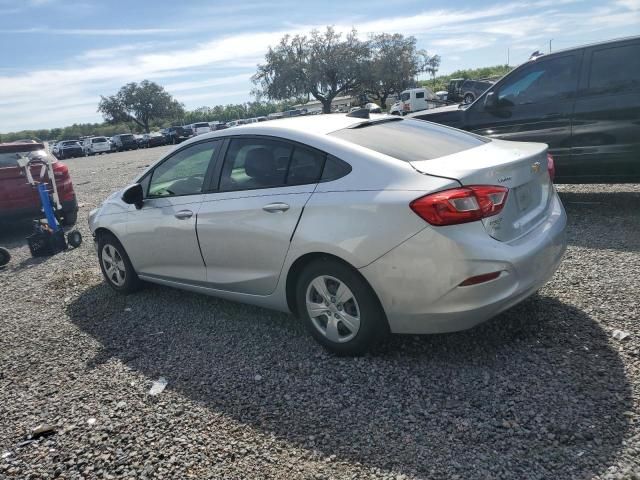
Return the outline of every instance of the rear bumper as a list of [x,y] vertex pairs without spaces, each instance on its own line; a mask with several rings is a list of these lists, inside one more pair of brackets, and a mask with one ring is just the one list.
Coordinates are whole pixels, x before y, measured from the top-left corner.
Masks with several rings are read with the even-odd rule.
[[[470,328],[489,319],[532,295],[551,278],[558,267],[566,248],[565,230],[566,215],[558,196],[554,194],[549,215],[543,223],[517,241],[500,242],[489,237],[480,221],[452,227],[426,228],[360,271],[376,291],[384,309],[392,332],[416,334],[451,332]],[[496,271],[503,272],[495,280],[471,286],[459,286],[466,278]]]
[[[24,207],[12,209],[0,209],[0,219],[5,220],[18,220],[28,218],[35,218],[41,216],[41,208],[39,203],[35,203],[27,207]],[[66,201],[61,201],[62,210],[66,213],[76,211],[78,208],[77,200],[74,194],[73,199]]]

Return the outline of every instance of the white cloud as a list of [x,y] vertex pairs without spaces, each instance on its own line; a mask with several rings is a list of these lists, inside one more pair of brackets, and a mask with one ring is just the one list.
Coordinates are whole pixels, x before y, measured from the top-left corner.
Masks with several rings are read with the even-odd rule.
[[[197,42],[179,36],[172,38],[170,34],[185,33],[183,29],[165,28],[55,28],[37,27],[20,31],[32,33],[115,37],[129,35],[149,36],[151,41],[144,43],[116,45],[112,48],[90,49],[77,55],[62,67],[36,69],[22,74],[0,69],[0,105],[4,105],[0,125],[0,131],[66,124],[76,121],[99,120],[96,110],[99,94],[114,93],[122,84],[147,78],[156,81],[164,79],[167,90],[192,107],[204,100],[210,104],[218,98],[234,97],[247,98],[250,87],[249,79],[269,45],[275,45],[285,33],[306,34],[313,28],[324,28],[324,25],[296,24],[285,30],[280,24],[269,31],[256,31],[228,35]],[[640,24],[635,13],[639,9],[640,0],[618,0],[608,5],[561,12],[552,9],[577,0],[538,0],[530,4],[517,0],[474,9],[443,8],[406,15],[402,12],[380,19],[351,23],[343,20],[334,27],[343,33],[355,26],[364,38],[368,33],[397,32],[418,37],[424,44],[454,62],[461,58],[459,53],[494,46],[501,51],[511,45],[514,50],[534,50],[537,43],[546,43],[552,34],[559,32],[587,32],[595,29]],[[173,43],[175,48],[162,48]],[[0,7],[7,5],[0,0]]]

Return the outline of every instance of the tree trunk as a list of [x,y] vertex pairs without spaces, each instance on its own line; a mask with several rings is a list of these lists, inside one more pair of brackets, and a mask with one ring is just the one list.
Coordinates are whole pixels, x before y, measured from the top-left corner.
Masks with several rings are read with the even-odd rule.
[[381,105],[380,106],[383,110],[387,108],[386,103],[388,96],[386,93],[381,96],[380,101]]
[[323,113],[327,114],[332,112],[331,111],[332,101],[333,98],[329,98],[321,101],[323,106]]

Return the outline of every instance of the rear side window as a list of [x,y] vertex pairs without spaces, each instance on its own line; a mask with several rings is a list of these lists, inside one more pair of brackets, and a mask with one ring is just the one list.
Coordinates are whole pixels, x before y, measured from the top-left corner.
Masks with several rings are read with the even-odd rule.
[[640,44],[634,44],[617,47],[603,49],[594,51],[592,55],[589,79],[589,93],[594,94],[600,94],[623,93],[629,91],[636,91],[640,90]]
[[318,151],[296,146],[292,155],[286,180],[286,185],[299,185],[313,183],[317,183],[320,179],[325,161],[326,155]]
[[424,92],[417,92],[416,94],[416,98],[424,98]]
[[432,159],[456,153],[482,145],[491,140],[461,131],[419,120],[405,119],[369,124],[358,128],[348,128],[335,131],[331,135],[380,153],[408,162]]
[[249,138],[251,139],[233,139],[226,154],[220,181],[220,191],[229,191],[246,190],[262,188],[270,188],[284,185],[293,148],[290,144],[283,142],[266,139]]

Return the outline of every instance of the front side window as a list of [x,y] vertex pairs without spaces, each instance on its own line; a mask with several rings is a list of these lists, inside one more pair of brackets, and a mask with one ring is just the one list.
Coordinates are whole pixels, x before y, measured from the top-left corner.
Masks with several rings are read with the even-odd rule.
[[176,153],[153,170],[149,184],[148,197],[166,197],[201,193],[207,170],[218,142],[206,142],[190,146]]
[[507,78],[498,90],[498,101],[500,106],[509,106],[548,102],[569,98],[576,90],[578,76],[576,56],[572,55],[533,62]]
[[591,60],[591,64],[589,78],[589,93],[594,94],[600,94],[621,93],[640,90],[640,44],[634,44],[617,47],[601,49],[593,52]]

